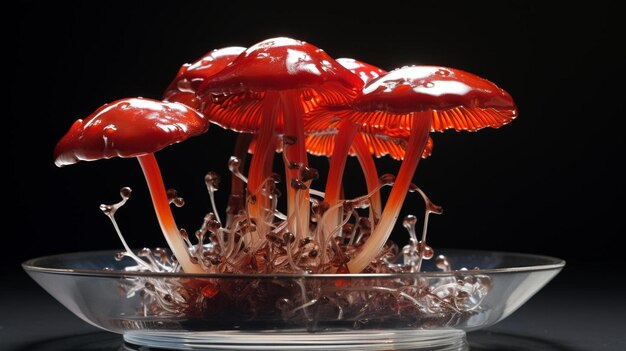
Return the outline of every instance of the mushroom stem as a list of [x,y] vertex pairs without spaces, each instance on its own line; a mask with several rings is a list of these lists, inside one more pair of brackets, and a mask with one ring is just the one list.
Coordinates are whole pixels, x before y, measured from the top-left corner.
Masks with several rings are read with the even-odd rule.
[[366,181],[368,193],[374,192],[370,199],[371,203],[370,220],[373,226],[374,224],[374,219],[380,218],[382,209],[382,205],[379,187],[379,176],[372,156],[363,138],[360,134],[357,134],[353,142],[352,146],[363,171]]
[[427,111],[422,111],[411,114],[412,122],[411,131],[406,150],[405,156],[379,222],[368,239],[354,258],[348,262],[348,267],[350,272],[355,273],[361,272],[373,260],[383,247],[393,229],[409,189],[414,174],[428,139],[432,118],[431,113]]
[[[243,209],[245,201],[244,186],[244,181],[234,174],[231,174],[231,192],[229,196],[228,203],[226,223],[227,229],[231,224],[235,215],[236,215]],[[239,166],[240,172],[244,170],[248,151],[253,135],[249,133],[240,133],[237,137],[233,155],[235,157],[239,160]]]
[[[335,143],[332,156],[331,155],[330,164],[325,192],[324,201],[328,203],[331,208],[338,202],[341,194],[342,186],[342,180],[348,153],[357,130],[357,126],[348,119],[344,119],[340,122],[338,134],[335,139]],[[328,214],[328,220],[323,223],[324,229],[324,242],[337,227],[340,223],[341,219],[340,213],[340,209],[336,208],[328,211],[334,211]]]
[[257,193],[255,201],[247,201],[248,212],[250,216],[256,219],[256,236],[252,236],[251,246],[255,246],[256,242],[264,239],[268,229],[264,220],[265,216],[265,210],[269,205],[269,200],[263,191],[258,191],[262,186],[271,173],[271,165],[275,150],[275,140],[276,134],[275,129],[278,111],[279,111],[279,93],[272,91],[267,91],[263,99],[263,117],[261,123],[260,129],[257,135],[257,142],[254,155],[252,156],[249,173],[248,186],[248,194],[253,194]]
[[201,266],[191,261],[191,257],[187,249],[187,247],[180,233],[172,214],[169,202],[158,164],[153,153],[148,153],[137,157],[145,177],[151,196],[154,208],[162,231],[168,244],[174,255],[180,264],[184,272],[189,273],[205,273]]
[[[290,145],[284,145],[284,152],[289,162],[295,163],[304,166],[308,165],[305,143],[304,129],[303,120],[304,110],[301,104],[296,102],[301,100],[300,92],[296,90],[287,90],[281,92],[282,109],[284,122],[284,131],[285,135],[294,138],[294,144]],[[298,219],[291,225],[290,231],[295,234],[297,239],[308,236],[309,226],[309,193],[308,189],[297,190],[302,194],[296,197],[296,190],[290,186],[292,179],[300,179],[299,169],[289,169],[287,164],[286,175],[288,210],[287,213],[288,217]],[[300,202],[296,207],[296,201]]]

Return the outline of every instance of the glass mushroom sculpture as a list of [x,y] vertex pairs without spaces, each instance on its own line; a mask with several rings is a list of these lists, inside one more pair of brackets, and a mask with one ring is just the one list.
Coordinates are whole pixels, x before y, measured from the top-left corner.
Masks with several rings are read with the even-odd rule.
[[[184,66],[165,94],[168,99],[183,101],[201,109],[204,115],[182,104],[143,99],[125,99],[103,106],[86,119],[77,121],[57,146],[55,156],[57,165],[62,166],[80,161],[114,157],[138,157],[150,189],[156,213],[169,245],[184,271],[194,273],[312,273],[419,270],[420,259],[430,253],[424,242],[417,239],[414,219],[404,223],[411,235],[413,267],[386,265],[396,249],[393,244],[385,245],[408,191],[418,191],[427,203],[427,213],[439,211],[411,181],[420,158],[429,155],[431,147],[429,132],[449,129],[466,130],[503,126],[517,116],[517,110],[510,96],[491,82],[462,71],[443,67],[419,66],[406,67],[389,72],[353,59],[334,60],[320,49],[303,42],[287,38],[274,38],[259,43],[246,50],[238,47],[214,50],[193,65]],[[206,131],[209,121],[241,133],[229,166],[238,187],[233,187],[233,193],[244,203],[227,211],[226,226],[220,221],[214,198],[219,178],[212,171],[205,178],[213,209],[197,232],[198,244],[194,245],[176,227],[153,153],[169,145]],[[368,194],[352,199],[341,199],[340,192],[346,159],[349,154],[358,156],[368,185]],[[325,192],[310,188],[318,172],[307,166],[307,152],[332,156]],[[276,149],[282,150],[288,191],[286,215],[278,207],[277,176],[271,172]],[[387,155],[403,160],[398,176],[379,177],[372,157]],[[383,211],[378,191],[381,186],[394,184]],[[249,148],[254,150],[249,170],[244,169],[243,162]],[[361,215],[367,209],[370,213],[367,219]],[[249,185],[244,197],[244,181]]]
[[148,185],[156,214],[163,233],[168,244],[183,270],[188,273],[203,273],[202,267],[192,260],[171,212],[169,201],[154,153],[169,145],[183,141],[190,137],[206,132],[209,125],[207,120],[199,113],[182,104],[162,102],[143,98],[126,98],[104,105],[85,119],[78,119],[66,134],[58,143],[54,152],[55,164],[60,167],[82,161],[90,161],[115,157],[137,157]]
[[[441,212],[412,181],[419,160],[431,153],[430,132],[451,129],[471,131],[486,127],[500,127],[517,117],[517,110],[510,96],[491,82],[457,69],[428,66],[406,67],[389,72],[353,59],[335,60],[311,44],[287,38],[273,38],[244,49],[237,47],[211,51],[196,63],[183,66],[165,94],[165,99],[185,104],[137,98],[120,100],[103,106],[84,120],[78,120],[58,144],[54,154],[58,166],[112,157],[137,157],[146,178],[159,222],[175,260],[166,249],[145,249],[131,253],[112,215],[130,197],[129,189],[122,188],[122,202],[100,207],[111,220],[127,252],[97,254],[106,272],[85,271],[91,279],[108,284],[70,284],[74,290],[60,290],[64,296],[90,297],[99,302],[97,308],[81,310],[80,316],[89,320],[92,311],[103,312],[102,325],[109,330],[125,332],[126,341],[145,346],[186,348],[221,346],[239,348],[256,345],[309,348],[327,347],[329,340],[352,339],[341,347],[362,348],[364,341],[383,340],[372,348],[412,347],[424,341],[431,350],[439,338],[446,349],[461,344],[462,330],[489,325],[513,310],[539,287],[546,266],[554,273],[563,265],[544,257],[539,281],[529,275],[532,271],[514,270],[515,276],[493,274],[474,251],[442,256],[424,266],[428,273],[420,275],[422,260],[434,254],[425,241],[429,214]],[[166,193],[153,152],[207,131],[209,121],[240,133],[228,167],[235,181],[223,224],[214,194],[219,188],[219,176],[211,171],[204,177],[212,207],[193,237],[178,229],[170,210],[171,195]],[[421,241],[416,231],[417,217],[407,216],[402,223],[409,233],[410,243],[402,251],[388,239],[408,192],[418,192],[427,204]],[[367,184],[367,193],[351,199],[342,194],[341,187],[351,180],[352,172],[344,169],[349,155],[358,156]],[[279,176],[272,173],[276,150],[282,154],[286,174],[287,206],[279,202]],[[379,176],[374,158],[388,155],[402,161],[398,175]],[[307,153],[332,157],[327,175],[307,166]],[[394,186],[385,204],[377,193],[383,186]],[[206,139],[212,151],[224,150],[223,140]],[[327,179],[325,189],[317,188],[316,177]],[[253,155],[250,167],[244,165],[249,149]],[[502,254],[485,256],[490,263]],[[237,196],[240,206],[231,206]],[[509,298],[517,294],[517,303]]]

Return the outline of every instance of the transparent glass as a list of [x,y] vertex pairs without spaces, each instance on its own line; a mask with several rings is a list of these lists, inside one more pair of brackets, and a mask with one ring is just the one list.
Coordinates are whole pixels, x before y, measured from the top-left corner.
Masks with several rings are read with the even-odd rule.
[[551,257],[513,253],[454,250],[440,250],[452,264],[452,272],[439,272],[432,261],[424,262],[424,272],[389,274],[215,275],[128,272],[123,269],[136,263],[128,259],[116,260],[116,251],[83,252],[36,258],[23,263],[23,267],[32,278],[66,307],[88,323],[108,331],[121,334],[128,343],[153,347],[186,350],[316,350],[466,350],[465,332],[488,327],[510,315],[554,277],[566,265],[563,260]]

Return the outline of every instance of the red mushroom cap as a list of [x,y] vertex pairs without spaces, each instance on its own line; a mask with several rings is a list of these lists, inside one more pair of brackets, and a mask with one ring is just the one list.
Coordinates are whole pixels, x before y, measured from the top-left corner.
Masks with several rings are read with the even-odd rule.
[[387,73],[387,71],[370,64],[350,58],[340,58],[335,60],[344,67],[349,70],[360,78],[366,84],[375,79]]
[[[322,50],[308,43],[288,38],[273,38],[261,42],[249,48],[228,66],[207,80],[199,87],[198,94],[206,103],[203,112],[215,123],[227,128],[244,132],[257,132],[263,115],[259,105],[267,91],[298,91],[305,113],[317,105],[346,103],[353,100],[360,92],[364,83],[348,70],[339,64]],[[284,124],[282,114],[277,119],[277,130],[282,130]]]
[[432,130],[439,131],[450,129],[474,131],[486,127],[499,127],[513,120],[518,115],[514,101],[508,93],[491,82],[475,75],[461,70],[434,66],[410,66],[394,70],[366,85],[361,96],[354,101],[354,108],[362,113],[353,113],[350,118],[357,124],[364,124],[378,128],[395,129],[400,133],[404,130],[410,130],[412,112],[429,110],[433,112]]
[[[310,112],[306,117],[305,125],[307,134],[305,143],[308,152],[314,155],[323,156],[332,156],[335,146],[335,140],[341,119],[338,115],[342,114],[337,107],[332,107],[328,109],[322,107]],[[392,137],[385,135],[383,129],[374,134],[367,133],[375,130],[372,128],[368,128],[364,131],[359,129],[362,138],[368,148],[370,153],[376,157],[382,157],[388,155],[396,160],[400,160],[404,158],[405,151],[408,137],[408,133]],[[336,61],[356,75],[366,84],[386,74],[387,71],[370,64],[350,58],[339,58]],[[425,158],[431,155],[433,146],[433,140],[429,137],[426,147],[421,157]],[[349,105],[341,107],[341,110],[351,110]],[[355,156],[354,150],[350,150],[350,155]]]
[[202,58],[191,64],[184,64],[180,69],[174,80],[170,84],[166,90],[163,97],[164,101],[178,102],[183,103],[193,108],[198,109],[200,105],[200,101],[196,96],[196,92],[201,83],[206,79],[217,73],[223,69],[242,53],[246,49],[243,47],[227,47],[225,48],[212,50],[203,56]]
[[102,106],[84,120],[77,120],[63,138],[58,143],[54,151],[55,164],[59,167],[75,163],[82,160],[89,161],[114,157],[135,157],[158,151],[169,145],[183,141],[190,137],[204,133],[208,128],[208,122],[203,115],[182,104],[163,102],[149,99],[137,98],[125,98]]

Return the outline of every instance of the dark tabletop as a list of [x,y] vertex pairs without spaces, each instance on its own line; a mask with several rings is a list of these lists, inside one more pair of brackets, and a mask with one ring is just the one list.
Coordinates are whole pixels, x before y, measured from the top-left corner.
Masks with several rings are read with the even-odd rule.
[[[596,273],[602,270],[595,268],[578,269],[570,265],[547,286],[511,316],[485,331],[471,333],[467,336],[472,350],[558,351],[615,351],[626,350],[626,298],[624,294],[624,285],[618,276]],[[23,273],[15,272],[4,277],[7,284],[0,287],[0,350],[51,350],[133,350],[132,346],[124,346],[121,336],[99,330],[76,317],[39,287]],[[148,348],[133,348],[144,351]]]

